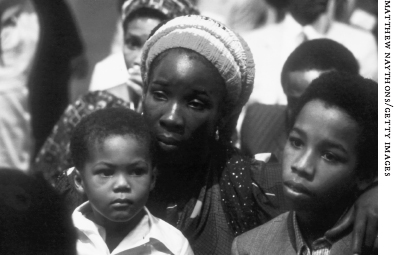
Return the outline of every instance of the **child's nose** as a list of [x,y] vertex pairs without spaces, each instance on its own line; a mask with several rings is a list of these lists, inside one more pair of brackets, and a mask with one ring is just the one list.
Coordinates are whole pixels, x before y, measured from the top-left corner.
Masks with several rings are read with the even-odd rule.
[[315,169],[314,164],[314,157],[313,151],[309,150],[305,150],[296,158],[291,166],[292,170],[301,176],[308,179],[312,178],[314,174]]
[[131,186],[126,177],[124,174],[119,174],[116,178],[114,186],[114,191],[116,192],[120,192],[129,191],[131,188]]

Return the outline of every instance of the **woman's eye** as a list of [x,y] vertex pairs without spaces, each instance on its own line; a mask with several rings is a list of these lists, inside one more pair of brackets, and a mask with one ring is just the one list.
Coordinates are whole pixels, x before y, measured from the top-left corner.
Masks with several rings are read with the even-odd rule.
[[296,148],[300,148],[303,144],[301,139],[293,137],[289,137],[290,144],[294,147]]
[[155,100],[163,101],[166,100],[166,96],[165,96],[164,92],[160,91],[155,91],[151,92],[152,95]]
[[191,108],[198,110],[204,110],[205,108],[205,104],[199,100],[192,100],[189,104]]

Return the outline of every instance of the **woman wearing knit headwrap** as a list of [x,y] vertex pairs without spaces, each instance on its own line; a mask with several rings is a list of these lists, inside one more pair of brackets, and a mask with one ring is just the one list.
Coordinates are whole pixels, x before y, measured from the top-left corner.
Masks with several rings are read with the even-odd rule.
[[280,168],[276,165],[266,165],[239,155],[238,151],[231,146],[230,137],[241,109],[248,99],[253,87],[254,71],[253,59],[247,46],[239,36],[219,23],[201,16],[183,16],[172,20],[157,28],[144,47],[141,60],[141,69],[144,87],[143,112],[157,139],[157,162],[158,174],[156,186],[147,205],[153,213],[179,228],[190,241],[195,254],[229,254],[232,240],[237,235],[267,221],[279,212],[279,208],[284,208],[280,183]]
[[233,238],[249,229],[266,222],[279,212],[286,209],[282,192],[280,165],[273,163],[265,164],[242,156],[231,146],[230,137],[241,109],[248,99],[253,88],[254,68],[253,59],[248,47],[239,36],[219,23],[206,17],[196,16],[182,16],[169,21],[154,30],[144,47],[141,59],[141,70],[143,81],[143,113],[157,139],[156,165],[158,172],[155,189],[151,193],[148,205],[153,214],[164,219],[180,229],[187,238],[196,254],[230,254],[230,248]]
[[43,173],[48,181],[62,192],[71,192],[69,205],[71,212],[83,200],[77,193],[76,195],[67,178],[67,169],[73,166],[70,156],[69,148],[70,136],[72,131],[81,118],[96,110],[111,107],[124,107],[136,109],[139,104],[141,91],[141,75],[139,71],[140,56],[142,48],[149,35],[152,28],[161,22],[177,16],[198,13],[195,7],[187,0],[128,0],[123,4],[122,11],[122,22],[124,30],[125,38],[124,54],[127,67],[133,70],[130,75],[129,81],[108,91],[97,91],[88,93],[82,96],[75,102],[68,107],[55,126],[52,132],[39,152],[33,165],[33,170]]
[[149,0],[128,0],[123,4],[122,11],[122,22],[124,38],[123,47],[123,54],[129,77],[126,83],[107,89],[112,94],[126,101],[133,102],[134,109],[138,109],[142,92],[142,83],[140,69],[140,57],[142,48],[149,35],[151,30],[158,25],[161,21],[171,19],[178,16],[189,14],[198,14],[197,10],[194,7],[188,0],[165,0],[161,1]]

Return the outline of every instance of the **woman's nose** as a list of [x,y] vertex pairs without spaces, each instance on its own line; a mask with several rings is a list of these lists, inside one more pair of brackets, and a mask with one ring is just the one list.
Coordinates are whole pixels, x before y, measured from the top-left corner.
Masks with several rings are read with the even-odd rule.
[[165,110],[164,108],[165,111],[160,120],[160,125],[166,129],[166,130],[171,132],[182,133],[184,130],[184,119],[182,115],[182,111],[180,106],[179,103],[174,103],[169,105]]
[[131,189],[131,185],[130,184],[124,173],[121,173],[115,176],[114,192],[122,192],[129,191]]
[[309,179],[313,178],[314,173],[315,169],[314,163],[313,152],[309,150],[305,150],[296,158],[291,166],[292,170],[305,178]]

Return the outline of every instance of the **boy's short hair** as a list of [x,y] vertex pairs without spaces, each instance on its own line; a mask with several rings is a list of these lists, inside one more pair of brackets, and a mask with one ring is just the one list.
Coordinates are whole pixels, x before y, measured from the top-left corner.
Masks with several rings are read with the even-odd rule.
[[300,99],[293,116],[289,121],[292,128],[298,115],[306,104],[313,100],[321,100],[329,107],[337,107],[344,111],[354,120],[355,120],[360,128],[356,148],[358,160],[357,165],[357,175],[362,179],[371,179],[377,176],[378,156],[378,140],[377,136],[378,128],[378,86],[376,82],[362,77],[358,75],[354,75],[346,73],[334,72],[330,72],[320,76],[312,82]]
[[131,136],[147,146],[148,152],[152,161],[154,158],[154,140],[149,127],[141,115],[133,110],[125,108],[107,108],[105,109],[98,110],[83,118],[73,131],[70,142],[70,149],[72,161],[77,169],[81,171],[85,163],[89,156],[89,148],[101,143],[108,137],[116,135],[127,135]]
[[353,74],[359,74],[359,64],[354,56],[346,47],[339,43],[329,39],[316,39],[314,40],[306,41],[296,48],[288,57],[282,69],[281,76],[281,83],[284,90],[286,76],[289,72],[300,71],[315,69],[322,71],[331,70],[345,72]]

